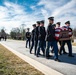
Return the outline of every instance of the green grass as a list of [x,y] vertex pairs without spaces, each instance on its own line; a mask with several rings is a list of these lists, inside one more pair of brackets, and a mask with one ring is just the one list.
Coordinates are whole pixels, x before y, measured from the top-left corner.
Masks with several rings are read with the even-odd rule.
[[11,52],[6,49],[6,48],[1,45],[0,46],[0,75],[45,75],[41,73],[41,72],[37,70],[33,67],[21,59]]

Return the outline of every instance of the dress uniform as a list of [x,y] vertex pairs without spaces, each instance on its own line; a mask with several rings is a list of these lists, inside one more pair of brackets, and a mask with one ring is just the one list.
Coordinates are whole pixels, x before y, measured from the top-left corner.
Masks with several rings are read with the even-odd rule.
[[44,48],[45,44],[45,39],[46,33],[44,25],[44,21],[42,21],[44,20],[40,21],[40,26],[38,30],[39,30],[39,34],[38,41],[38,45],[37,56],[38,58],[40,51],[40,47],[43,53],[44,56],[45,54],[45,46]]
[[[51,53],[54,53],[54,50],[52,44],[51,46],[51,50],[52,48]],[[51,25],[55,28],[56,28],[56,24]]]
[[58,49],[57,42],[55,38],[55,29],[53,25],[54,19],[54,17],[50,17],[48,18],[49,22],[49,26],[48,24],[46,35],[47,33],[46,38],[46,57],[48,60],[49,56],[49,49],[52,44],[54,51],[54,57],[55,61],[60,61],[58,58]]
[[[68,57],[69,56],[70,57],[74,57],[72,54],[72,47],[71,40],[64,40],[61,47],[60,51],[62,52],[62,50],[64,47],[64,46],[66,42],[68,47],[69,53]],[[63,26],[65,27],[70,31],[72,31],[72,29],[70,27],[70,21],[69,21],[65,22],[65,24],[67,26]],[[72,33],[68,35],[70,36],[69,37],[73,34]]]
[[[57,22],[56,25],[56,29],[62,29],[60,27],[60,23],[62,22]],[[58,39],[58,41],[60,45],[60,48],[59,51],[61,48],[63,41],[59,41]],[[64,46],[63,48],[62,51],[63,49],[63,54],[67,54],[67,51],[66,53]],[[60,56],[61,55],[61,51],[60,51],[59,52]],[[55,32],[58,33],[60,32]]]
[[36,54],[36,53],[38,42],[39,31],[38,30],[40,25],[40,21],[37,21],[37,25],[35,29],[35,56]]
[[27,47],[28,42],[29,43],[29,47],[30,49],[30,45],[31,33],[29,32],[29,28],[27,28],[27,31],[25,37],[26,35],[26,49]]
[[[30,54],[34,46],[35,36],[35,32],[36,24],[34,24],[32,25],[34,29],[32,30],[31,35],[31,43],[30,52]],[[34,53],[35,53],[35,52],[34,51]]]

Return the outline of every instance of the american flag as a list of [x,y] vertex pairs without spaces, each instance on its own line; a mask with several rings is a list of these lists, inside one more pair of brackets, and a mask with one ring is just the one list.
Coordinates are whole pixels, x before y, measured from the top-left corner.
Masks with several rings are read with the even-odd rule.
[[68,35],[70,36],[68,37],[71,37],[73,33],[72,34],[72,29],[70,27],[64,26],[63,27],[55,28],[55,36],[56,40],[59,40],[60,32],[63,31],[68,30],[69,31]]

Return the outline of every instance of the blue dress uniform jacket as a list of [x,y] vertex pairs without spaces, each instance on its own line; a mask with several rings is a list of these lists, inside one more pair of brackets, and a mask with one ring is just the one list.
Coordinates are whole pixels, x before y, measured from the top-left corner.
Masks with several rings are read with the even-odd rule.
[[25,35],[28,40],[29,38],[30,40],[31,36],[30,32],[26,32],[26,35]]
[[35,29],[33,29],[31,33],[31,40],[35,40]]
[[35,35],[35,29],[33,29],[31,33],[31,42],[30,53],[31,53],[34,46],[35,37],[34,39]]
[[39,30],[39,26],[38,25],[35,29],[35,40],[38,40],[39,33],[38,28]]
[[45,41],[46,31],[45,32],[45,27],[41,26],[40,28],[39,26],[39,33],[38,40],[40,40]]
[[38,45],[37,56],[37,58],[40,52],[40,47],[43,53],[44,56],[45,54],[45,46],[44,48],[45,44],[45,38],[46,34],[45,27],[41,26],[38,28],[39,32],[38,41]]
[[26,49],[27,47],[28,42],[29,44],[29,49],[30,47],[30,42],[31,36],[30,32],[26,32]]
[[46,34],[47,32],[46,37],[46,41],[55,41],[55,29],[53,25],[51,24],[49,24],[47,28],[47,30]]
[[38,47],[38,41],[39,31],[38,30],[39,26],[38,25],[35,29],[35,53],[34,53],[36,56],[37,45]]

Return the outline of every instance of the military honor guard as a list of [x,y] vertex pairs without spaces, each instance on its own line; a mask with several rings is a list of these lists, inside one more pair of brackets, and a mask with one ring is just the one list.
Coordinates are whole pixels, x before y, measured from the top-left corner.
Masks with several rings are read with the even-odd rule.
[[[61,22],[57,22],[56,24],[55,33],[55,37],[58,42],[60,46],[59,53],[61,56],[61,51],[60,51],[63,41],[59,41],[59,36],[62,29],[60,26]],[[65,48],[61,49],[63,50],[63,54],[67,54],[67,51],[66,53]]]
[[37,53],[37,57],[39,57],[40,51],[40,47],[43,53],[44,56],[45,54],[45,46],[44,48],[45,44],[45,41],[46,33],[44,25],[44,20],[40,21],[40,26],[38,30],[39,31],[38,42],[38,46]]
[[30,44],[31,34],[29,31],[29,28],[27,28],[27,31],[25,35],[26,39],[26,49],[28,44],[29,44],[29,48],[30,48]]
[[53,25],[54,21],[54,17],[50,17],[48,18],[49,22],[47,29],[46,36],[46,58],[49,59],[49,51],[51,44],[53,46],[54,52],[54,60],[56,61],[60,61],[58,58],[58,49],[57,42],[55,38],[55,27]]
[[72,29],[70,27],[70,21],[69,21],[65,22],[65,24],[67,26],[63,26],[63,28],[68,30],[68,34],[67,34],[69,37],[69,39],[65,39],[62,44],[60,51],[61,53],[63,49],[65,44],[67,43],[69,54],[68,56],[70,57],[74,57],[72,54],[72,46],[70,37],[72,36]]
[[[46,59],[49,59],[51,55],[50,54],[50,46],[52,48],[51,52],[54,53],[54,60],[60,62],[59,58],[58,57],[58,51],[59,53],[61,56],[63,51],[63,54],[67,54],[67,52],[66,52],[64,47],[67,42],[67,44],[69,53],[68,54],[69,57],[74,57],[72,53],[72,49],[71,38],[73,33],[72,32],[72,28],[70,28],[70,21],[65,22],[65,26],[61,27],[60,28],[61,22],[57,22],[56,24],[52,24],[54,23],[54,17],[49,17],[48,19],[49,23],[47,27],[47,30],[45,30],[44,24],[44,20],[35,22],[38,24],[33,24],[32,27],[33,25],[33,29],[31,33],[29,32],[29,28],[27,28],[26,37],[26,49],[27,47],[28,42],[29,44],[30,51],[29,51],[31,55],[32,51],[32,50],[34,46],[34,56],[35,54],[38,58],[41,54],[40,55],[41,50],[40,52],[41,49],[44,57],[45,55]],[[58,50],[58,44],[57,46],[58,41],[60,45],[60,49]],[[30,39],[31,41],[31,48],[30,45]]]
[[36,27],[35,30],[35,53],[34,54],[36,55],[37,48],[38,42],[39,31],[38,30],[40,25],[40,21],[37,21]]
[[[30,51],[30,55],[32,52],[32,50],[35,44],[34,45],[35,39],[35,32],[36,24],[31,25],[33,26],[33,29],[31,33],[31,44]],[[35,51],[34,52],[35,54]]]

